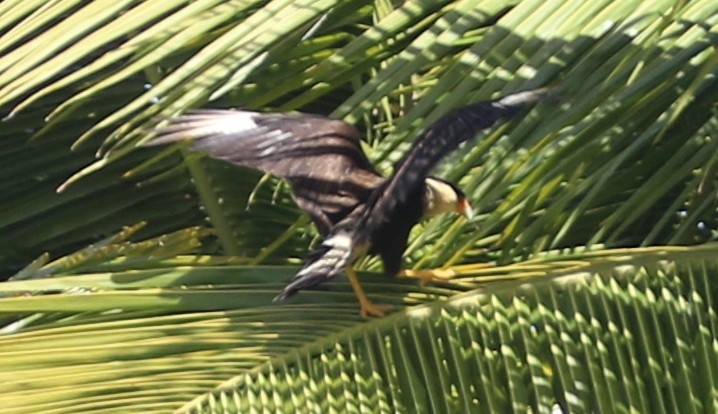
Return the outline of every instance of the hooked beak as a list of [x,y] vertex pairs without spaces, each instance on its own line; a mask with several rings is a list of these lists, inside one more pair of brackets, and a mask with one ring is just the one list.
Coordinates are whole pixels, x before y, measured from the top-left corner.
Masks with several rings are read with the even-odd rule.
[[474,212],[467,198],[465,197],[460,197],[457,203],[456,207],[456,211],[463,216],[468,220],[474,217]]

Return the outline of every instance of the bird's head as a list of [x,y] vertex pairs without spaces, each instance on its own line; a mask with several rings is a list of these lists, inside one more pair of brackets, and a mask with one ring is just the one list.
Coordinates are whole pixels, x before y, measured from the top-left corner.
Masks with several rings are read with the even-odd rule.
[[422,218],[429,218],[443,213],[454,212],[460,214],[468,219],[473,218],[473,210],[465,194],[457,187],[451,183],[434,177],[427,177],[425,181],[426,189],[424,214]]

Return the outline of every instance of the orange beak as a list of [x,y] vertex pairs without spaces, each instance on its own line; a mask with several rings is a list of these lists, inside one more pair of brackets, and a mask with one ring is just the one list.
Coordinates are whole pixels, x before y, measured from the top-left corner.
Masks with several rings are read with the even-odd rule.
[[468,220],[474,217],[474,212],[467,198],[465,197],[460,197],[456,205],[456,212],[462,215]]

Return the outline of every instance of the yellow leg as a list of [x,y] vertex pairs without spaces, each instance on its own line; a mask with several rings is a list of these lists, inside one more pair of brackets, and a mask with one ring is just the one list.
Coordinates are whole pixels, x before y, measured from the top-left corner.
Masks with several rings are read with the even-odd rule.
[[451,269],[422,269],[418,270],[404,270],[398,274],[403,277],[419,279],[421,286],[435,282],[439,282],[449,280],[458,275],[458,273]]
[[363,318],[367,318],[368,316],[383,317],[393,306],[386,304],[373,304],[366,296],[359,282],[355,272],[352,268],[347,268],[346,271],[350,282],[357,298],[360,304],[360,314]]

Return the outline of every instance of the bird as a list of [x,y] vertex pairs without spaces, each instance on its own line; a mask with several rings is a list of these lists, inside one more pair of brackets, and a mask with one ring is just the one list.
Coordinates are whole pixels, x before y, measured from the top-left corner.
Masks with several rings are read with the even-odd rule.
[[474,103],[455,109],[437,120],[420,133],[407,153],[395,166],[393,174],[386,178],[378,172],[361,148],[361,135],[355,127],[344,121],[310,113],[267,113],[234,109],[197,109],[169,120],[168,124],[157,128],[154,137],[143,145],[152,146],[188,141],[190,149],[233,164],[252,168],[285,180],[290,184],[292,198],[299,208],[308,214],[322,238],[320,245],[309,253],[299,271],[273,300],[282,301],[302,290],[328,281],[345,272],[359,301],[361,317],[382,316],[391,308],[387,305],[376,305],[367,298],[352,267],[353,262],[366,255],[378,255],[383,263],[384,273],[391,275],[399,274],[410,231],[420,221],[444,213],[457,213],[471,219],[473,211],[466,195],[453,183],[428,175],[439,161],[463,143],[500,120],[511,118],[547,95],[545,88],[507,95],[499,99]]

